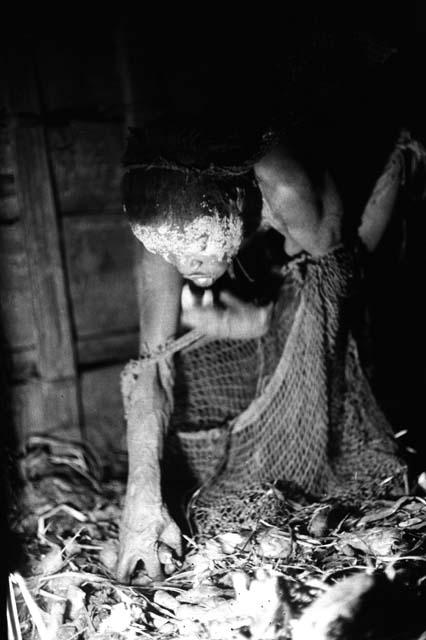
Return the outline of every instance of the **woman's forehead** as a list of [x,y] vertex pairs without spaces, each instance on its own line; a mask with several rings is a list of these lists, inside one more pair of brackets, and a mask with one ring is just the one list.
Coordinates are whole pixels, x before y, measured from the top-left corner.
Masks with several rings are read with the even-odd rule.
[[198,242],[194,242],[185,246],[181,248],[181,253],[187,256],[194,256],[212,257],[219,256],[223,253],[214,241],[209,237],[207,236],[203,238],[200,238]]
[[241,243],[243,226],[241,218],[237,216],[233,216],[221,219],[217,213],[215,216],[199,216],[188,224],[178,225],[166,222],[158,226],[140,225],[136,224],[132,226],[133,231],[137,238],[144,244],[146,248],[154,253],[167,254],[180,254],[185,255],[202,251],[206,255],[216,255],[221,259],[226,255],[234,255],[238,250]]

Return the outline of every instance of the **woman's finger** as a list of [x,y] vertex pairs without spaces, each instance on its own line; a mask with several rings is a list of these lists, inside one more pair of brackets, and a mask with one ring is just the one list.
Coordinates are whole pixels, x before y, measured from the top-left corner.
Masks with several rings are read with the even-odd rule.
[[122,553],[119,557],[116,573],[117,579],[120,582],[127,584],[130,582],[130,578],[136,566],[137,560],[132,553]]
[[[178,526],[172,521],[168,525],[161,534],[160,539],[162,543],[164,543],[176,553],[177,557],[182,557],[182,535],[180,530]],[[161,546],[165,546],[164,545],[160,543]]]
[[214,300],[213,293],[211,289],[206,289],[203,294],[202,299],[202,306],[205,307],[210,307],[214,306]]
[[196,299],[194,295],[192,293],[188,284],[186,284],[182,287],[181,298],[181,306],[183,310],[191,309],[192,308],[196,306]]
[[144,564],[144,569],[147,575],[153,580],[163,579],[164,577],[157,551],[156,547],[151,547],[142,554],[141,559]]

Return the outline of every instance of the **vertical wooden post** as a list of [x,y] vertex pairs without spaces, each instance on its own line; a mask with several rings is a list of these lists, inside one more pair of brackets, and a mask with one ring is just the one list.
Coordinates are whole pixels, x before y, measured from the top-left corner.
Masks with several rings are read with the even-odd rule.
[[44,129],[41,118],[42,114],[41,102],[36,77],[34,54],[16,53],[9,63],[9,107],[15,123],[13,136],[17,190],[19,196],[20,210],[25,230],[26,246],[30,270],[38,354],[39,391],[41,395],[42,416],[44,424],[31,426],[35,429],[73,439],[80,439],[80,415],[78,385],[69,307],[55,200]]

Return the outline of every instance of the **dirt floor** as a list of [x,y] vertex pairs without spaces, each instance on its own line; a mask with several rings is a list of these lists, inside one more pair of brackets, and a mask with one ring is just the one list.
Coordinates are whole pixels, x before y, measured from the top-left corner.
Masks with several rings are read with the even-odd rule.
[[280,505],[280,518],[268,520],[260,514],[256,521],[231,530],[226,524],[220,533],[186,536],[186,556],[175,572],[160,582],[129,586],[118,583],[114,577],[120,514],[125,488],[125,481],[101,481],[98,462],[86,449],[41,437],[31,439],[21,464],[25,487],[11,514],[12,527],[23,551],[21,566],[11,575],[8,608],[9,639],[110,640],[141,638],[227,640],[240,638],[309,640],[426,639],[426,495],[408,495],[392,500],[369,501],[356,510],[330,502],[303,505],[282,495],[276,487],[265,488],[264,501]]

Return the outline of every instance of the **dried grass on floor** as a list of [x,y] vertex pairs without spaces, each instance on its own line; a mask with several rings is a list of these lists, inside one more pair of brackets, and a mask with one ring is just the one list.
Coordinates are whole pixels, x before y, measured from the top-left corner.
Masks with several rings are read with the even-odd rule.
[[[349,590],[353,599],[346,608],[348,617],[355,617],[358,603],[384,578],[387,585],[401,586],[420,600],[426,589],[426,498],[407,495],[395,501],[370,501],[357,511],[344,510],[332,503],[301,505],[279,494],[274,486],[268,489],[270,499],[282,499],[283,509],[279,526],[260,517],[255,526],[187,540],[187,554],[182,567],[162,582],[136,586],[121,585],[114,579],[119,521],[126,484],[119,481],[101,482],[96,458],[81,447],[39,437],[30,441],[22,467],[26,481],[22,498],[12,513],[13,528],[23,544],[25,563],[10,578],[9,626],[11,638],[51,640],[112,640],[144,638],[178,638],[212,640],[287,638],[302,639],[303,624],[309,625],[310,640],[332,637],[346,639],[353,638],[346,625],[343,635],[329,636],[310,620],[319,614],[307,607],[315,601],[318,610],[331,612],[330,604],[321,604],[333,584],[353,584],[342,580],[350,576],[362,576]],[[415,608],[405,626],[412,629],[412,635],[397,635],[393,637],[420,638],[422,631]],[[374,629],[374,612],[371,622],[364,622]]]

